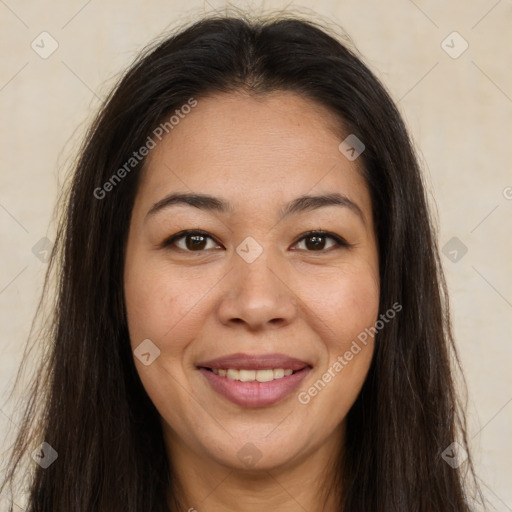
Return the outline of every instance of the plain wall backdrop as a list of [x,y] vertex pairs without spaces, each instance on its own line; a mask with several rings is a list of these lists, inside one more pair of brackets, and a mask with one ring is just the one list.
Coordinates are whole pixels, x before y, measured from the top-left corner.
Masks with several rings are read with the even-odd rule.
[[[478,473],[489,502],[499,511],[512,511],[512,236],[512,138],[512,4],[510,0],[443,1],[379,0],[297,1],[234,2],[230,5],[257,13],[289,7],[295,12],[320,16],[344,28],[366,62],[387,87],[403,115],[417,147],[439,225],[439,242],[450,293],[454,331],[468,386],[469,434]],[[224,9],[227,4],[219,0],[199,1],[74,0],[66,2],[0,0],[0,37],[2,52],[0,74],[0,215],[2,264],[0,268],[0,455],[9,445],[4,433],[14,430],[20,409],[6,396],[15,377],[43,285],[47,251],[55,237],[54,206],[82,135],[117,77],[144,46],[179,23],[197,18],[200,13]]]

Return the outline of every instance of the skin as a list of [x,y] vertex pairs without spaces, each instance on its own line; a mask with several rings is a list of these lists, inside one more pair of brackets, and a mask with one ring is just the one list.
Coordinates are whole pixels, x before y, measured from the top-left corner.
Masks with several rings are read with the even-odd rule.
[[[124,274],[125,296],[132,349],[148,338],[160,349],[160,354],[148,367],[133,357],[143,385],[161,416],[168,455],[179,485],[184,510],[212,511],[335,511],[335,493],[330,493],[324,505],[321,498],[334,476],[332,464],[342,453],[346,417],[366,378],[374,348],[373,338],[308,404],[299,403],[297,394],[311,387],[349,348],[359,333],[374,325],[378,315],[379,292],[378,251],[371,211],[371,199],[357,159],[351,163],[337,148],[343,138],[338,119],[324,107],[290,92],[275,92],[256,98],[241,92],[198,98],[198,105],[150,152],[141,179],[131,218]],[[197,368],[196,363],[238,352],[255,354],[280,353],[308,362],[313,368],[296,391],[272,406],[255,408],[239,407],[215,392]],[[231,213],[207,212],[189,205],[175,205],[147,217],[151,206],[171,192],[205,193],[225,199],[234,205]],[[330,206],[294,214],[279,221],[278,210],[299,195],[335,192],[345,195],[360,207],[362,218],[348,207]],[[210,235],[198,250],[185,237],[164,248],[163,241],[185,229],[202,229]],[[343,238],[351,247],[337,247],[335,241],[325,237],[317,250],[303,234],[314,229],[329,231]],[[262,254],[249,264],[235,250],[248,235],[264,248]],[[249,441],[256,447],[260,460],[250,466],[237,456]]]

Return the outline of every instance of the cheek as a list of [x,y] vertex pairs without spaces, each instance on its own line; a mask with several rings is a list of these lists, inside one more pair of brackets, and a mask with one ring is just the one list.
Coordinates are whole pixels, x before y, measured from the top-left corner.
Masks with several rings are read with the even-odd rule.
[[136,254],[127,264],[124,282],[127,317],[130,341],[134,351],[143,340],[149,339],[158,347],[160,354],[147,366],[134,357],[137,370],[146,391],[161,414],[168,415],[173,406],[181,410],[181,406],[176,393],[183,381],[183,372],[179,362],[186,347],[187,342],[180,331],[183,324],[180,320],[193,305],[188,305],[189,294],[182,288],[178,279],[169,277],[169,272],[163,272],[156,262],[151,263],[151,257],[147,255],[140,257]]
[[145,270],[138,265],[131,265],[126,273],[125,282],[125,294],[128,324],[132,343],[136,343],[139,338],[159,339],[168,320],[167,314],[170,306],[174,302],[172,298],[168,297],[165,289],[162,285],[158,285],[155,273]]
[[337,377],[325,379],[336,384],[328,385],[333,390],[342,386],[348,404],[354,399],[367,373],[373,353],[374,339],[371,334],[378,318],[380,293],[379,282],[373,266],[364,265],[346,267],[330,279],[321,279],[322,286],[315,288],[309,285],[307,303],[311,312],[310,318],[318,319],[318,329],[322,345],[319,349],[324,355],[320,364],[322,373],[329,371]]
[[137,255],[128,263],[125,275],[125,297],[129,331],[133,347],[148,337],[158,345],[162,353],[170,357],[177,356],[194,337],[195,333],[203,324],[200,317],[204,298],[220,278],[217,274],[206,275],[202,273],[187,273],[171,267],[163,259],[146,254]]
[[185,284],[172,273],[163,269],[161,264],[152,260],[151,255],[142,255],[135,256],[127,262],[124,285],[128,323],[132,340],[141,336],[161,340],[186,313],[193,305],[188,305],[190,294],[186,290]]
[[329,350],[341,350],[369,326],[373,326],[378,317],[379,299],[380,290],[378,277],[375,272],[374,266],[365,264],[347,265],[328,275],[321,276],[315,275],[316,279],[308,279],[302,282],[302,295],[309,309],[323,325],[318,327],[325,333],[323,339]]
[[333,279],[328,287],[323,289],[323,293],[318,294],[318,300],[310,301],[314,308],[313,314],[322,320],[323,327],[322,346],[318,350],[324,354],[314,379],[299,390],[298,401],[311,415],[319,419],[325,432],[331,432],[342,422],[356,400],[366,378],[374,350],[374,340],[369,333],[378,318],[379,294],[379,284],[372,272],[345,274],[337,280]]
[[339,323],[339,329],[348,330],[351,337],[355,336],[366,327],[374,324],[378,316],[379,298],[379,286],[370,273],[365,274],[355,274],[348,277],[341,285],[338,292],[333,292],[336,299],[337,304],[332,306],[330,311],[334,317],[333,321]]

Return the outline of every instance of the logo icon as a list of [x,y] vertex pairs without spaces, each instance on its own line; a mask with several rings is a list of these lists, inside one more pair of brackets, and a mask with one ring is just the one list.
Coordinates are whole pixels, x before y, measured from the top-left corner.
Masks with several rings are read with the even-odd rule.
[[44,469],[48,468],[58,457],[58,454],[56,450],[54,450],[52,446],[46,442],[44,442],[33,451],[31,455],[32,459]]
[[365,145],[355,134],[351,134],[342,141],[338,147],[339,151],[350,161],[356,160],[365,150]]
[[146,366],[150,365],[159,357],[161,352],[159,348],[149,339],[145,339],[136,347],[134,351],[134,355]]
[[262,454],[260,450],[252,443],[247,443],[238,451],[237,455],[240,461],[250,468],[254,467],[261,458]]
[[442,252],[451,262],[457,263],[468,251],[467,247],[460,239],[456,237],[452,237],[442,248]]
[[456,31],[452,31],[441,43],[441,48],[453,59],[457,59],[466,51],[469,46],[468,42]]
[[31,46],[34,51],[43,59],[47,59],[56,51],[59,46],[58,42],[47,31],[43,31],[32,41]]
[[252,263],[261,255],[263,251],[263,247],[253,238],[249,236],[246,238],[237,246],[236,251],[239,255],[243,259],[248,263]]
[[42,237],[32,248],[32,252],[41,262],[46,263],[49,261],[51,253],[53,247],[53,243],[46,237]]
[[465,449],[457,442],[452,442],[442,453],[442,458],[453,468],[457,468],[461,465],[468,459],[468,455]]

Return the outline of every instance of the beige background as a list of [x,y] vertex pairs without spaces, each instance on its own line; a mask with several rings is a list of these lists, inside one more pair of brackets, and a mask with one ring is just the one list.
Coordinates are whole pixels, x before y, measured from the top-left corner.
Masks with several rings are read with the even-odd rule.
[[[315,12],[344,27],[374,72],[388,87],[406,119],[419,150],[439,220],[441,247],[455,236],[468,250],[456,263],[450,245],[443,259],[450,291],[455,333],[469,388],[470,435],[478,470],[488,498],[498,511],[512,511],[512,402],[512,244],[511,231],[512,201],[511,143],[512,113],[512,2],[503,0],[449,1],[310,0],[301,2],[235,2],[236,7],[254,10],[289,7],[306,14]],[[0,75],[0,162],[0,224],[1,228],[0,315],[0,453],[7,447],[3,432],[16,423],[16,406],[5,399],[18,367],[42,285],[46,264],[31,251],[43,236],[54,237],[53,208],[64,177],[81,135],[115,78],[143,46],[178,22],[194,18],[202,12],[225,8],[224,1],[88,1],[48,2],[1,0],[0,5],[0,41],[2,52]],[[31,46],[33,40],[40,53],[51,48],[50,36],[38,36],[45,30],[58,44],[56,51],[44,60]],[[465,41],[470,45],[458,58],[451,58],[464,49]]]

